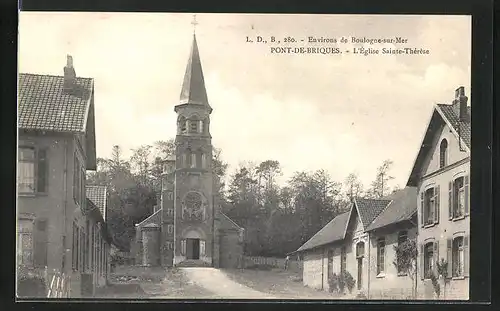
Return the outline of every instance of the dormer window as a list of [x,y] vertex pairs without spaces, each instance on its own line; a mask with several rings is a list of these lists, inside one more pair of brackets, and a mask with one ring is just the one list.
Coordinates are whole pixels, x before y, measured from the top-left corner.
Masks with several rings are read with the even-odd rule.
[[448,144],[446,139],[444,139],[441,141],[440,148],[440,168],[441,168],[445,167],[448,163],[447,158],[447,152]]

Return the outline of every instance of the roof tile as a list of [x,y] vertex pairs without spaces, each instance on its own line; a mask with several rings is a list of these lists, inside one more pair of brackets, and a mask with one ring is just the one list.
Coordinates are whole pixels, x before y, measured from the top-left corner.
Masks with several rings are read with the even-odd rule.
[[20,73],[19,75],[18,96],[18,127],[23,129],[32,130],[41,130],[63,132],[85,132],[85,121],[89,103],[89,99],[92,92],[93,84],[93,78],[76,78],[75,87],[70,94],[63,90],[64,76],[58,76]]
[[391,203],[376,217],[366,229],[366,231],[369,231],[380,228],[409,219],[416,213],[417,209],[417,191],[415,187],[407,187],[386,198],[388,199],[392,199]]
[[107,204],[107,190],[106,186],[86,186],[86,197],[94,203],[99,209],[105,220],[106,220]]
[[359,212],[361,220],[365,229],[369,226],[374,219],[384,210],[391,201],[390,199],[372,199],[356,198],[355,203]]
[[316,247],[335,242],[343,239],[349,218],[350,212],[346,212],[339,215],[334,218],[326,225],[320,230],[310,239],[300,247],[297,251],[298,252],[315,248]]

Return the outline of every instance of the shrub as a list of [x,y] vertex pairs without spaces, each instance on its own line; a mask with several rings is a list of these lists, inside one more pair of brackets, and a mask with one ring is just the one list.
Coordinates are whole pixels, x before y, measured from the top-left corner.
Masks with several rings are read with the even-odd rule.
[[335,292],[333,291],[340,292],[339,287],[339,277],[335,272],[333,275],[329,277],[328,281],[329,287],[329,292]]
[[354,287],[356,282],[351,274],[347,271],[343,271],[343,277],[345,284],[350,292],[351,294]]
[[430,272],[430,278],[435,292],[438,298],[440,297],[440,285],[438,279],[434,273]]
[[341,294],[344,294],[345,289],[346,285],[348,290],[351,294],[356,282],[350,273],[346,271],[342,271],[338,276],[335,272],[329,279],[328,282],[329,282],[330,292],[336,291],[337,292]]

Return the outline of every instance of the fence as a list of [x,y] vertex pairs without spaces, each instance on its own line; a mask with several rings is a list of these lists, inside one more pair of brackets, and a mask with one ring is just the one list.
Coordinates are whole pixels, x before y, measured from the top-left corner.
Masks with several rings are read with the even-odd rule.
[[67,275],[56,270],[49,273],[47,269],[45,269],[44,274],[45,279],[47,286],[47,298],[70,298],[70,279]]
[[[250,256],[244,256],[244,266],[245,268],[249,267],[253,265],[265,265],[270,266],[276,268],[284,269],[285,263],[285,258],[270,257]],[[289,260],[288,265],[288,269],[295,272],[302,272],[303,266],[302,261],[294,260]]]

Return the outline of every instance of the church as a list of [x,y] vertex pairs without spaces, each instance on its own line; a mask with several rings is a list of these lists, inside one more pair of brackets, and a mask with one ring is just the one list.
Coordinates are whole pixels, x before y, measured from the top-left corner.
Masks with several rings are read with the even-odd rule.
[[182,86],[179,103],[173,108],[177,116],[177,132],[175,140],[175,155],[165,161],[163,168],[162,185],[159,205],[150,216],[136,226],[136,234],[133,252],[136,264],[147,266],[194,266],[224,268],[237,268],[242,266],[244,230],[222,212],[217,189],[217,181],[212,171],[212,149],[210,129],[210,116],[213,110],[208,101],[198,47],[195,34],[193,34],[193,40]]

